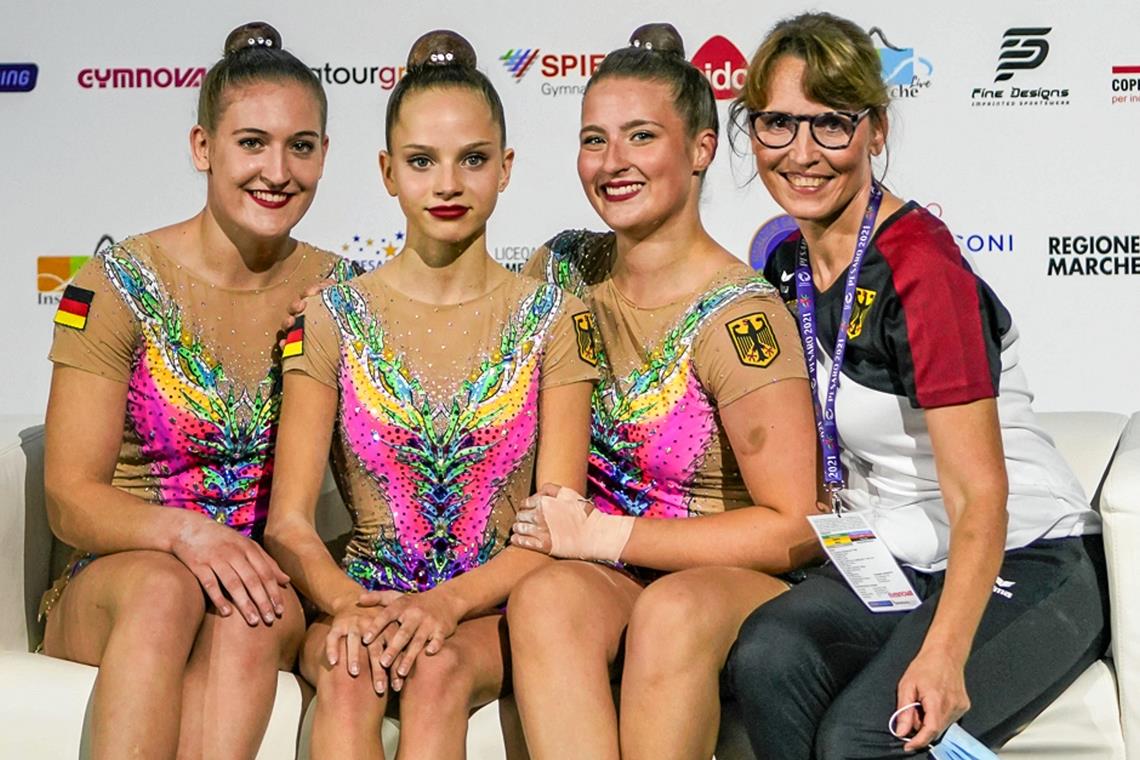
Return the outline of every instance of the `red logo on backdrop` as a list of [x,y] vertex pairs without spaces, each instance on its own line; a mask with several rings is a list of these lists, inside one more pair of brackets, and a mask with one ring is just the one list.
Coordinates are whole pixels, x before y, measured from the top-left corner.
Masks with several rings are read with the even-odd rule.
[[716,99],[723,100],[734,98],[744,85],[748,63],[740,50],[728,39],[718,34],[707,40],[697,51],[690,62],[704,74],[712,87]]

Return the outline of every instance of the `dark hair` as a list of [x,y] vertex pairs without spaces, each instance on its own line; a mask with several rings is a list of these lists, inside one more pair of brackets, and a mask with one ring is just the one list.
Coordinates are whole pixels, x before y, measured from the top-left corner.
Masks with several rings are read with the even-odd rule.
[[476,53],[468,41],[457,33],[447,30],[435,30],[419,37],[409,51],[405,74],[392,91],[387,105],[385,125],[385,143],[390,149],[392,129],[398,119],[403,100],[412,92],[437,88],[452,88],[472,90],[482,95],[490,108],[492,119],[500,126],[500,146],[506,145],[506,130],[504,110],[500,97],[488,78],[476,68]]
[[709,129],[719,133],[719,120],[714,93],[707,79],[685,59],[683,41],[676,28],[666,22],[642,25],[630,36],[630,46],[609,53],[587,83],[586,92],[597,82],[610,77],[623,77],[663,83],[671,87],[676,110],[683,118],[689,135],[694,136],[702,130]]
[[293,55],[282,48],[281,36],[274,27],[264,22],[249,22],[233,30],[226,38],[223,57],[208,70],[201,86],[198,105],[198,124],[212,134],[227,105],[225,98],[228,88],[261,81],[296,81],[308,87],[319,105],[322,134],[327,124],[327,99],[321,83],[313,71]]

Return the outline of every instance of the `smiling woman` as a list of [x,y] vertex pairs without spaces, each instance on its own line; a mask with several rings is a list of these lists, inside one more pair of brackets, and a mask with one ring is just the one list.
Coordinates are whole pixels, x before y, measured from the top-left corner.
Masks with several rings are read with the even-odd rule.
[[324,163],[324,95],[309,69],[282,48],[280,36],[268,24],[254,23],[233,30],[224,56],[204,78],[198,122],[189,133],[193,160],[206,177],[206,206],[191,219],[135,237],[102,251],[78,272],[58,313],[51,357],[55,365],[46,423],[45,482],[52,530],[79,552],[44,600],[46,654],[100,666],[92,704],[92,755],[99,757],[254,757],[273,703],[278,670],[291,668],[304,626],[300,606],[284,575],[260,545],[268,505],[281,386],[280,356],[276,351],[277,325],[287,306],[308,287],[344,270],[336,257],[293,239],[290,233],[312,202]]

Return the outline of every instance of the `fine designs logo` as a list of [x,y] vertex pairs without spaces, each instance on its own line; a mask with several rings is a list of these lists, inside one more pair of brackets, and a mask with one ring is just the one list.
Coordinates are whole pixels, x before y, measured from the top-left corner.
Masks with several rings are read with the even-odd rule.
[[523,49],[510,49],[499,58],[506,69],[517,82],[527,73],[537,58],[540,51],[538,48],[527,48]]
[[1051,27],[1026,27],[1009,29],[1004,33],[998,60],[997,73],[994,79],[995,83],[1009,81],[1017,70],[1030,70],[1038,68],[1046,59],[1050,50],[1049,43],[1045,38],[1052,29]]
[[715,35],[706,41],[693,56],[691,63],[704,75],[711,85],[716,99],[720,100],[731,99],[743,88],[747,72],[748,64],[742,53],[730,40],[720,35]]
[[890,94],[893,99],[903,99],[917,96],[920,91],[930,86],[934,69],[930,61],[917,55],[913,47],[897,47],[889,42],[881,28],[873,27],[867,32],[870,37],[877,40],[877,50],[879,54],[884,83],[890,88]]
[[0,92],[29,92],[35,88],[38,77],[38,65],[31,63],[6,63],[0,65]]
[[[971,97],[973,106],[1002,106],[1069,105],[1070,90],[1066,87],[1040,86],[1029,87],[1007,84],[1018,74],[1033,72],[1041,67],[1048,57],[1051,50],[1050,42],[1045,38],[1053,31],[1052,27],[1011,27],[1003,33],[993,85],[972,88]],[[1017,76],[1019,83],[1023,76]]]

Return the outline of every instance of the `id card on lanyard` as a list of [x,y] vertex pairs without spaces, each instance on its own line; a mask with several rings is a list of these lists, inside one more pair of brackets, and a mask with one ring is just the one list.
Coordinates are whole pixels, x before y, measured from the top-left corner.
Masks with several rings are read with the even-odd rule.
[[878,183],[872,183],[869,201],[859,231],[854,252],[845,281],[842,308],[826,393],[821,404],[818,374],[818,337],[813,281],[806,242],[802,237],[798,248],[795,275],[799,328],[807,367],[817,431],[823,458],[823,478],[833,514],[808,517],[827,555],[842,573],[852,588],[872,611],[898,611],[917,607],[921,602],[885,545],[878,538],[862,515],[842,516],[843,505],[839,494],[846,486],[841,460],[835,409],[843,362],[848,340],[848,328],[853,311],[859,274],[872,237],[883,194]]

